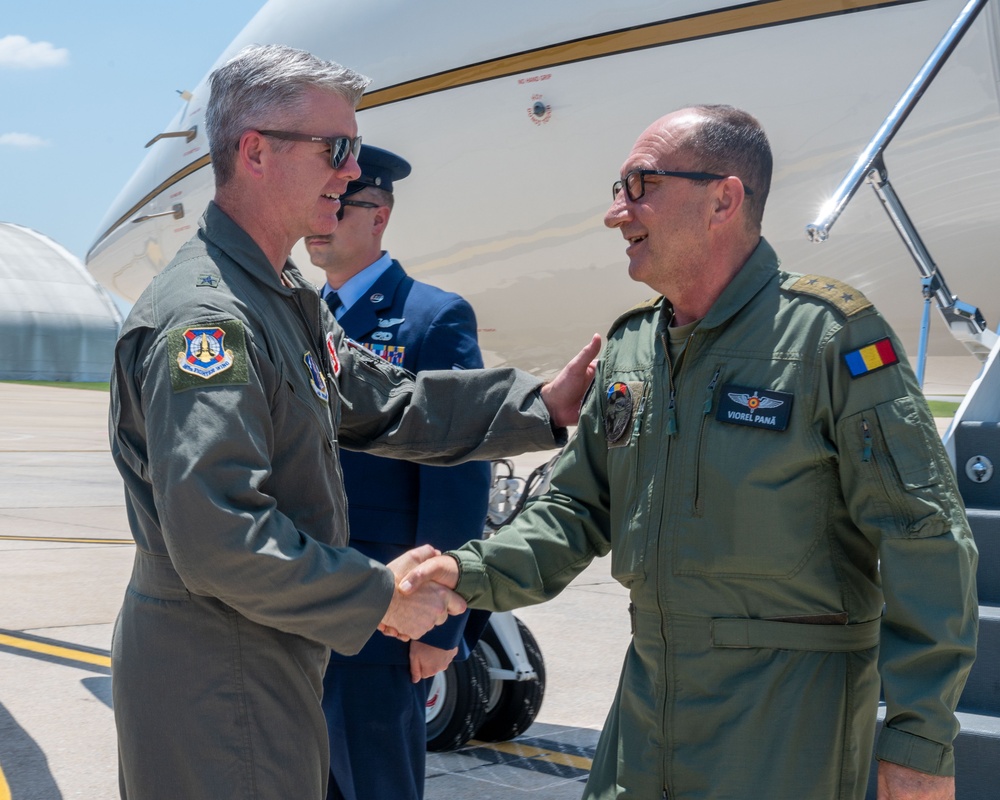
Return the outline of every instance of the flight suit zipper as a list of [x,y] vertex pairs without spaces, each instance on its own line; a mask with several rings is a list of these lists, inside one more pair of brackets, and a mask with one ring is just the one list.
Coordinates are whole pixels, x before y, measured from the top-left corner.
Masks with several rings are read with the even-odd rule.
[[666,427],[667,435],[672,438],[677,434],[678,430],[676,411],[676,392],[673,377],[673,372],[674,366],[671,360],[670,353],[669,342],[665,332],[661,332],[660,336],[664,351],[669,392],[668,397],[668,403],[666,411]]
[[699,517],[703,510],[702,505],[701,480],[701,469],[704,454],[706,426],[714,405],[714,392],[722,370],[722,365],[718,365],[712,378],[705,390],[705,399],[703,405],[703,410],[698,439],[698,455],[695,466],[694,514]]

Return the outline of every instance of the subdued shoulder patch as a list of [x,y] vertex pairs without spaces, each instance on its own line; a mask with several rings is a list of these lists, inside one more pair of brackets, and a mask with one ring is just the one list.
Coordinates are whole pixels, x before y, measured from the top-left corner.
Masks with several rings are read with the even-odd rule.
[[614,332],[625,319],[631,316],[654,309],[662,300],[662,296],[658,295],[637,304],[621,314],[617,318],[609,329],[608,335]]
[[172,387],[177,392],[197,387],[228,385],[243,385],[249,382],[248,358],[245,329],[240,320],[226,320],[215,324],[170,330],[167,334],[167,348]]
[[858,290],[845,283],[835,279],[814,275],[804,275],[787,284],[782,287],[791,292],[809,295],[825,301],[832,305],[848,317],[872,306],[871,302]]

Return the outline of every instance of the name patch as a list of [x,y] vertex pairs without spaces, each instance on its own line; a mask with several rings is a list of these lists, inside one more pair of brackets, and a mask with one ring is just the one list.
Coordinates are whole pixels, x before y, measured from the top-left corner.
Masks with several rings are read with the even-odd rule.
[[744,387],[728,384],[723,386],[716,419],[722,422],[780,431],[785,430],[788,426],[793,398],[792,394],[770,390]]

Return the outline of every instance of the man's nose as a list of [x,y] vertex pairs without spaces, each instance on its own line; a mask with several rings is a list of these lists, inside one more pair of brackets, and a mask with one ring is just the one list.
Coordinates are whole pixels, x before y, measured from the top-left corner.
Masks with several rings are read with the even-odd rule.
[[623,189],[614,199],[604,217],[604,224],[610,228],[615,228],[621,226],[627,219],[630,212],[629,205],[625,196],[625,192]]

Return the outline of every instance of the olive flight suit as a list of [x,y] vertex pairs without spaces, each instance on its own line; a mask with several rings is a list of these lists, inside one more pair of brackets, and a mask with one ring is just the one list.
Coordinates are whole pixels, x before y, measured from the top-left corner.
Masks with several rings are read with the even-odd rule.
[[279,277],[251,237],[213,203],[204,214],[199,232],[145,290],[126,321],[117,346],[111,392],[110,432],[113,456],[124,480],[129,523],[137,545],[134,569],[113,634],[112,673],[122,796],[129,800],[325,798],[329,755],[321,695],[329,648],[356,654],[374,631],[390,602],[395,582],[389,569],[350,549],[339,447],[444,465],[553,446],[553,431],[535,378],[515,370],[428,371],[416,378],[346,339],[315,290],[289,262]]
[[564,588],[594,557],[611,553],[611,574],[630,590],[633,637],[584,796],[596,800],[767,798],[771,800],[863,799],[872,751],[881,679],[888,710],[876,755],[932,774],[953,775],[954,710],[974,658],[977,617],[975,574],[977,555],[949,462],[898,340],[862,294],[837,281],[782,272],[772,248],[763,241],[691,334],[677,364],[667,354],[669,303],[661,298],[633,309],[614,324],[575,437],[554,470],[550,491],[531,502],[512,525],[486,541],[468,543],[456,553],[462,571],[458,590],[474,606],[500,611],[546,600]]

